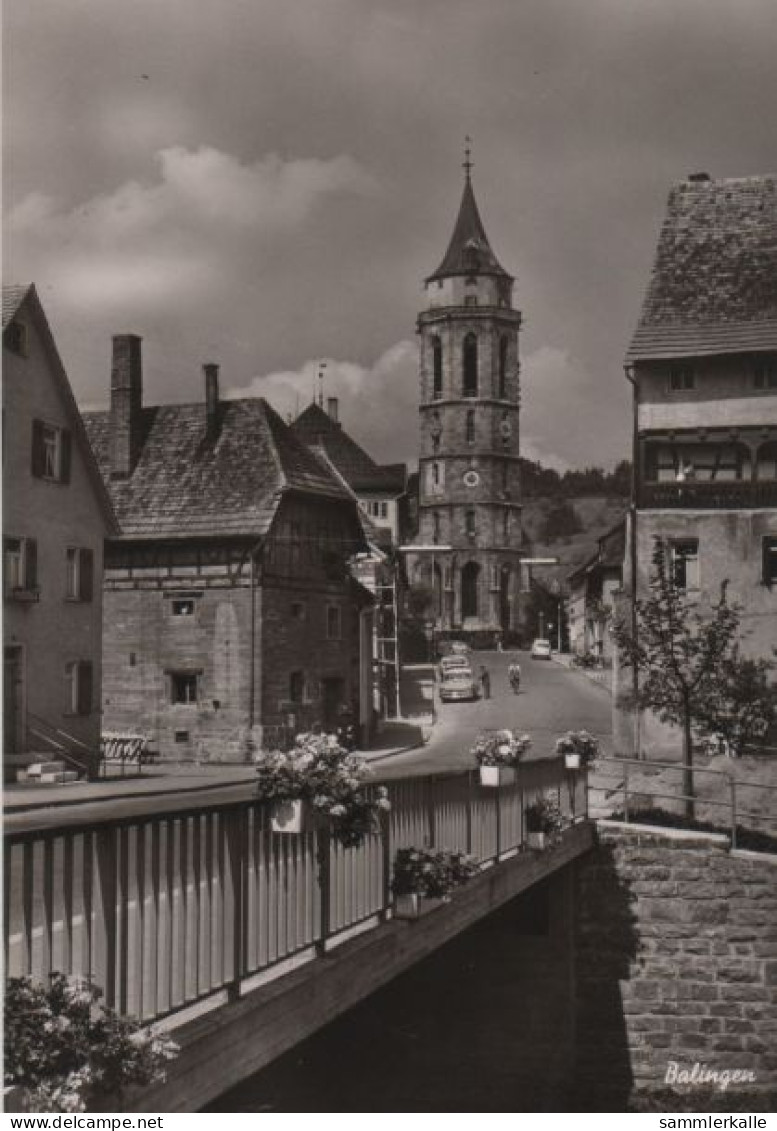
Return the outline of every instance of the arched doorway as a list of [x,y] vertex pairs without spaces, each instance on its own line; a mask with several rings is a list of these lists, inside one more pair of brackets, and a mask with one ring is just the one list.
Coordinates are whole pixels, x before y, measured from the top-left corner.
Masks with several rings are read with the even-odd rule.
[[475,562],[469,562],[463,567],[461,575],[461,613],[462,619],[477,617],[478,613],[478,585],[480,570],[479,564]]

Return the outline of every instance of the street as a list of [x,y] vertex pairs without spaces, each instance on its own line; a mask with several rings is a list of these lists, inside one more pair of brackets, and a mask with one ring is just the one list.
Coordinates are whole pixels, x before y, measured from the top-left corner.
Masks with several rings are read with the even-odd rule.
[[[472,652],[472,667],[476,675],[483,664],[490,672],[491,698],[470,702],[441,703],[435,693],[437,720],[429,742],[421,749],[375,763],[376,774],[384,780],[419,774],[460,770],[474,764],[469,751],[477,734],[486,729],[511,728],[530,735],[533,743],[530,758],[544,757],[553,751],[556,737],[570,729],[586,729],[600,739],[603,754],[611,754],[612,725],[611,721],[612,701],[608,693],[579,674],[550,661],[532,660],[527,652]],[[510,690],[507,673],[508,665],[516,659],[521,665],[521,690],[517,696]]]

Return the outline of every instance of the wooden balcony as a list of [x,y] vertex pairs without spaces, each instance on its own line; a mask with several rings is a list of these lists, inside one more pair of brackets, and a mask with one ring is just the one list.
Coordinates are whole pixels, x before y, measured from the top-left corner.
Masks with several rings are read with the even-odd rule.
[[638,489],[637,501],[639,509],[665,509],[744,510],[777,507],[777,482],[755,481],[719,482],[687,481],[641,484]]

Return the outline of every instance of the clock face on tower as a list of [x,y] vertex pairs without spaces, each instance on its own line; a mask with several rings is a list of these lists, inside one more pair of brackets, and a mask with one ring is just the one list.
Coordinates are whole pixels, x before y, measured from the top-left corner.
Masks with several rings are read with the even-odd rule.
[[468,470],[463,477],[463,481],[466,487],[471,488],[478,486],[480,479],[479,474],[473,470]]

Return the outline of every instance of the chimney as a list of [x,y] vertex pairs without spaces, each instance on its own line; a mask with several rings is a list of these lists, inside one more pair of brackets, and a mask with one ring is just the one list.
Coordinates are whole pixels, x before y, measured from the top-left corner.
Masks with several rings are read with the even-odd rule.
[[692,183],[706,183],[712,180],[711,176],[706,172],[696,172],[688,175],[688,181]]
[[205,383],[206,429],[209,438],[215,438],[218,430],[219,402],[219,365],[215,363],[204,363],[203,368]]
[[139,454],[142,407],[142,375],[141,338],[133,334],[113,335],[112,351],[110,415],[111,433],[111,478],[128,478],[132,473]]
[[338,398],[334,397],[327,397],[327,414],[333,423],[339,423],[339,405]]

